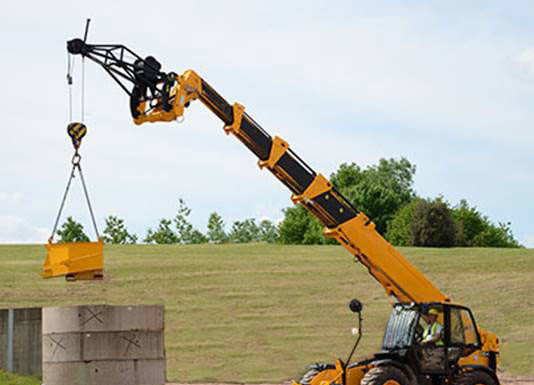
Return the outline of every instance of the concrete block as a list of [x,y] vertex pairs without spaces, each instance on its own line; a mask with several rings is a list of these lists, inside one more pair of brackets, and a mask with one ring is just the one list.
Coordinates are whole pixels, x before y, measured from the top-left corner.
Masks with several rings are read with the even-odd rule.
[[65,333],[63,334],[51,334],[43,335],[42,340],[42,357],[43,363],[52,362],[60,362],[79,361],[83,360],[82,351],[81,337],[80,333]]
[[165,357],[165,351],[162,331],[133,331],[129,332],[115,332],[83,333],[83,354],[82,358],[85,360],[108,359],[156,359]]
[[164,327],[164,307],[159,305],[120,306],[100,305],[87,305],[85,306],[59,307],[49,307],[43,309],[43,334],[73,332],[117,331],[134,330],[162,330]]
[[46,385],[58,384],[65,385],[85,385],[89,384],[108,385],[165,385],[165,359],[158,359],[155,360],[102,361],[47,363],[43,367],[43,380]]
[[166,368],[164,338],[163,306],[122,306],[93,305],[85,306],[43,308],[43,383],[47,385],[157,385],[165,383]]

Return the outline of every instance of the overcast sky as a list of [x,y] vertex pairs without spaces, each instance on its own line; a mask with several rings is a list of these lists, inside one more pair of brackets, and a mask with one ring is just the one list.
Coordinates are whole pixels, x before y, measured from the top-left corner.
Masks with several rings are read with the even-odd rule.
[[[232,103],[237,101],[246,106],[247,112],[272,135],[280,135],[315,170],[329,176],[342,162],[355,162],[364,167],[381,159],[404,156],[417,166],[415,189],[423,198],[442,195],[454,205],[464,198],[495,222],[510,222],[514,234],[523,244],[534,248],[534,183],[533,179],[534,155],[534,3],[527,1],[422,2],[392,1],[168,1],[148,2],[91,1],[7,2],[1,6],[0,43],[2,48],[0,100],[3,106],[0,146],[0,243],[45,242],[50,233],[70,168],[72,147],[66,133],[68,117],[65,40],[82,35],[86,17],[92,18],[88,42],[124,44],[143,56],[154,55],[168,72],[194,69]],[[203,232],[210,212],[217,211],[227,223],[252,217],[280,220],[283,208],[290,206],[289,191],[269,173],[258,169],[255,157],[234,138],[224,135],[221,122],[198,102],[189,109],[183,123],[133,125],[126,95],[99,66],[86,62],[86,120],[89,130],[81,149],[84,171],[101,231],[107,215],[123,217],[129,229],[143,237],[148,227],[155,227],[160,218],[174,216],[180,196],[192,210],[191,222]],[[73,215],[93,236],[79,181],[75,179],[63,218]],[[75,119],[80,119],[81,62],[77,60],[74,76]]]

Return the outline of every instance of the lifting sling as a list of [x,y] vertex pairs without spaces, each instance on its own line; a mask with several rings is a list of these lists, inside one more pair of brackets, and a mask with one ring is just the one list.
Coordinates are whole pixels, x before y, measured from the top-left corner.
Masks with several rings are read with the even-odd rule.
[[[81,140],[87,132],[86,126],[82,123],[70,123],[67,129],[68,133],[71,138],[75,151],[71,162],[72,168],[54,225],[52,233],[45,247],[48,251],[46,260],[43,267],[42,277],[47,278],[61,276],[65,276],[68,281],[103,279],[103,241],[99,239],[99,235],[94,215],[80,164],[81,156],[78,151],[81,144]],[[98,240],[95,242],[77,242],[53,243],[53,239],[70,187],[72,180],[75,176],[76,170],[78,171],[82,184],[95,232]]]

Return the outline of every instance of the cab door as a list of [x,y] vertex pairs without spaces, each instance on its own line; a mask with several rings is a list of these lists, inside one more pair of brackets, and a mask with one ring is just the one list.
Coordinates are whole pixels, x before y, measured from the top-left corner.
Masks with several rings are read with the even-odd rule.
[[[416,334],[416,338],[418,341],[418,345],[416,346],[415,353],[420,373],[425,374],[442,374],[447,373],[449,367],[448,363],[447,334],[446,330],[447,326],[447,318],[446,308],[442,304],[438,305],[433,305],[427,308],[425,312],[419,318]],[[441,338],[438,344],[427,344],[423,341],[425,330],[430,326],[425,316],[425,315],[430,309],[434,309],[438,311],[438,315],[436,320],[441,330]]]
[[483,364],[484,358],[477,354],[472,354],[482,347],[478,330],[471,312],[468,308],[457,306],[449,306],[449,325],[447,338],[449,341],[449,352],[451,363],[455,363],[463,357],[472,356],[469,363],[474,364]]

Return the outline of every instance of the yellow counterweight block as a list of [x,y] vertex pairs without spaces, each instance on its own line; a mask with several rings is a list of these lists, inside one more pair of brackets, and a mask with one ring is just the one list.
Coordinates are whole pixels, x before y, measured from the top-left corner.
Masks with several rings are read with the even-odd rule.
[[41,274],[42,278],[48,278],[61,276],[65,276],[67,280],[89,280],[102,279],[103,275],[103,241],[94,242],[64,243],[50,244],[44,245],[48,252]]

